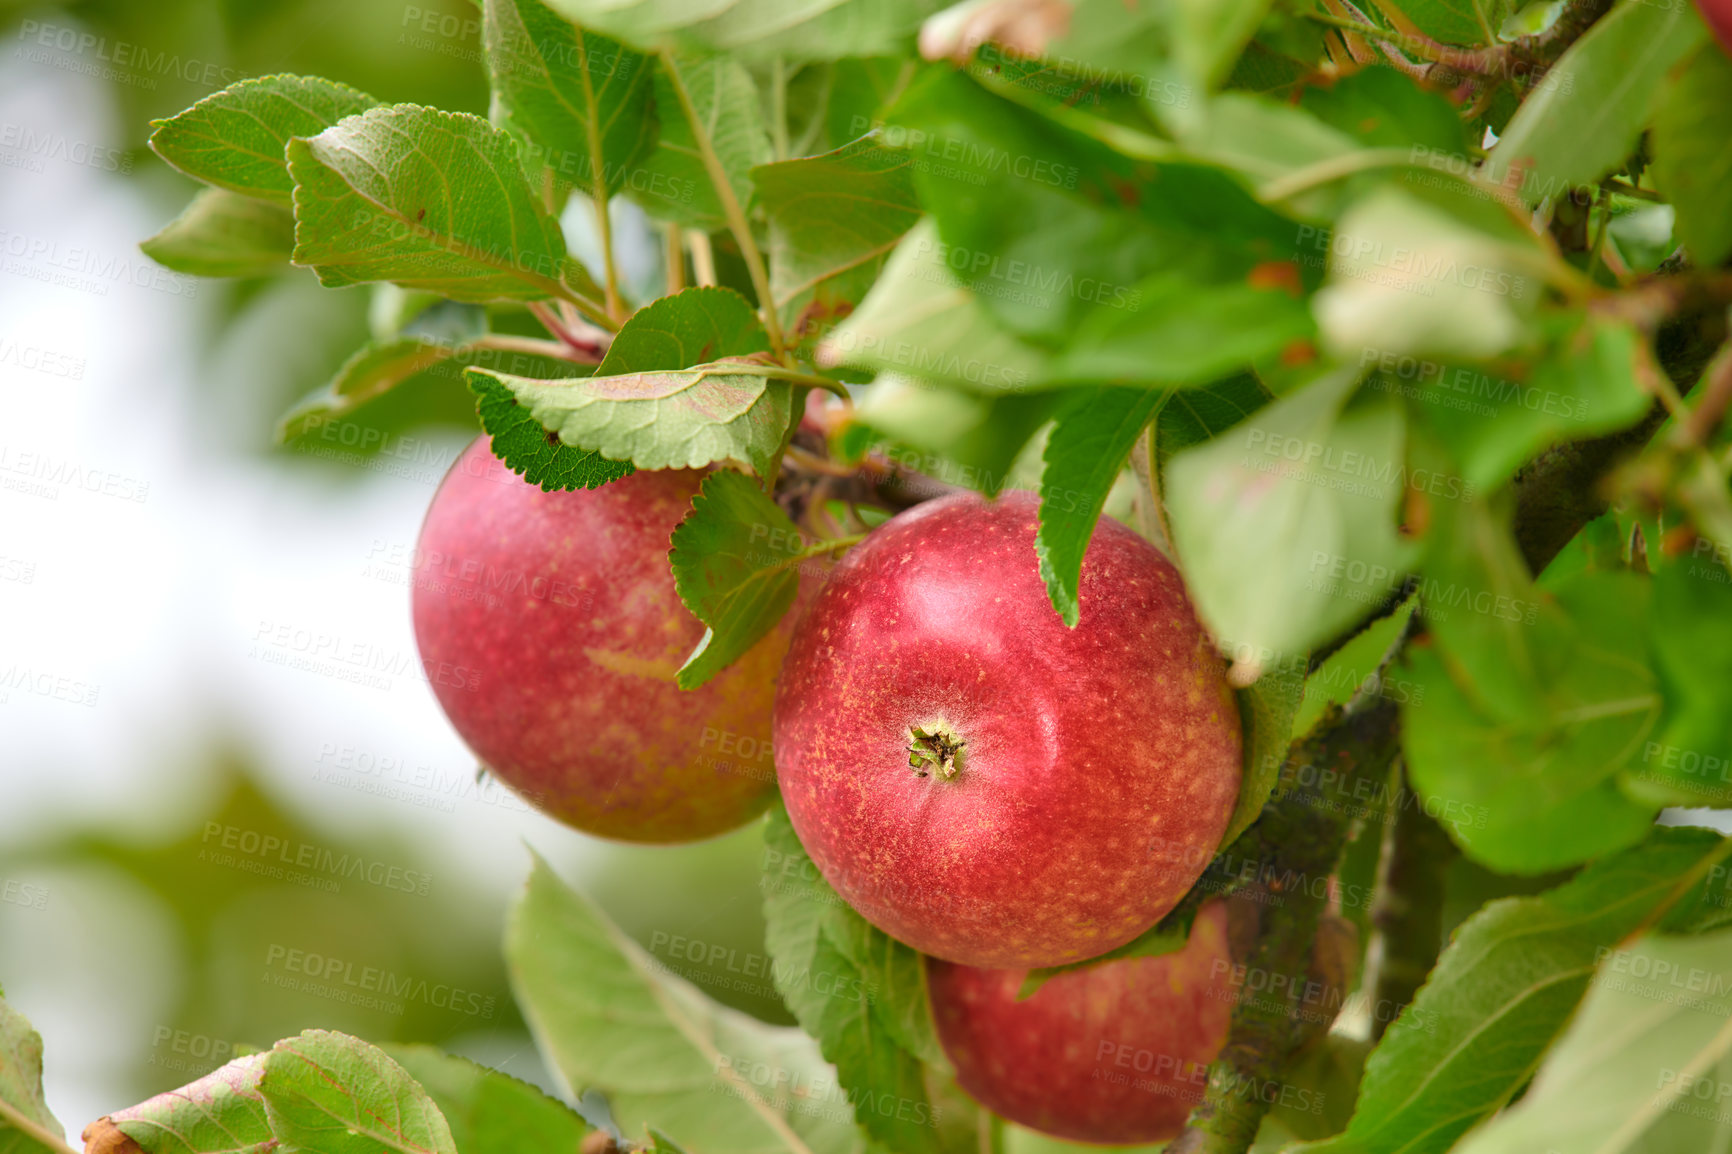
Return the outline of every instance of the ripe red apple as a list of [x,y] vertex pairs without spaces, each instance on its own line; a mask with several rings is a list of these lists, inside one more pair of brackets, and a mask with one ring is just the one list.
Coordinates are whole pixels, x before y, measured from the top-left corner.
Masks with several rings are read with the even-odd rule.
[[1200,908],[1185,947],[1174,954],[1109,962],[1055,976],[1024,1002],[1015,1000],[1026,971],[980,969],[928,959],[930,998],[937,1032],[964,1091],[1001,1116],[1055,1137],[1098,1143],[1160,1142],[1176,1136],[1207,1087],[1207,1068],[1225,1044],[1235,997],[1225,904],[1217,899]]
[[1732,0],[1697,0],[1698,8],[1723,49],[1732,54]]
[[1081,624],[1067,629],[1048,601],[1033,552],[1038,502],[1032,494],[1012,493],[993,503],[968,493],[922,504],[882,525],[838,565],[794,634],[775,705],[775,757],[784,799],[800,839],[831,886],[869,921],[924,953],[970,965],[1000,968],[1051,966],[1097,956],[1141,934],[1179,901],[1215,852],[1238,794],[1241,754],[1239,717],[1219,659],[1195,618],[1175,569],[1148,543],[1116,522],[1103,521],[1093,535],[1081,574]]
[[774,792],[769,719],[777,672],[792,629],[792,616],[733,666],[693,692],[677,689],[674,675],[705,630],[677,597],[668,565],[669,535],[688,511],[703,474],[695,471],[641,471],[595,490],[546,492],[514,475],[481,438],[460,457],[436,493],[421,532],[412,595],[414,628],[428,677],[452,724],[485,766],[542,810],[579,829],[619,840],[660,843],[691,841],[735,828],[764,810]]

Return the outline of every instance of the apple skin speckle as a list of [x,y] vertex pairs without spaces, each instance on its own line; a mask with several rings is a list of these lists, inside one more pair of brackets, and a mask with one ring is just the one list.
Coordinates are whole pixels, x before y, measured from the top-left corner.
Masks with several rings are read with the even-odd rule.
[[429,681],[453,726],[485,766],[539,809],[579,830],[618,840],[647,843],[683,843],[733,830],[764,811],[775,792],[768,741],[776,675],[793,627],[794,612],[741,660],[696,691],[681,691],[672,679],[705,630],[679,599],[667,564],[671,532],[686,514],[703,475],[699,470],[641,471],[595,490],[545,492],[512,473],[481,438],[464,452],[440,486],[422,527],[412,598],[414,628]]
[[[1033,550],[1039,500],[1014,492],[993,503],[968,493],[922,504],[884,524],[840,562],[794,634],[774,708],[775,759],[784,800],[801,841],[832,887],[868,920],[919,951],[950,961],[987,968],[1036,968],[1096,957],[1138,936],[1177,904],[1215,852],[1237,798],[1241,772],[1240,720],[1220,659],[1194,617],[1177,572],[1150,544],[1114,521],[1099,524],[1081,570],[1081,623],[1069,630],[1048,602]],[[967,745],[962,768],[951,778],[910,769],[911,730],[942,718]]]

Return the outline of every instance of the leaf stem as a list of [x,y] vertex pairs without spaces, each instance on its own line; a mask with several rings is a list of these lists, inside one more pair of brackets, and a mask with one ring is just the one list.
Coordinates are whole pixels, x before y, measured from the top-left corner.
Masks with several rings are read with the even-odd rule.
[[471,347],[508,352],[516,352],[590,364],[599,363],[601,357],[600,352],[578,347],[566,341],[547,341],[536,338],[519,336],[512,334],[489,334],[470,343]]
[[618,275],[612,240],[607,179],[598,102],[594,91],[589,63],[586,36],[580,29],[575,37],[579,58],[579,72],[584,87],[586,132],[591,172],[591,197],[595,214],[598,237],[602,251],[605,276],[605,315],[617,324],[624,320],[624,307],[618,291]]
[[738,243],[761,308],[762,317],[773,351],[779,359],[785,354],[785,339],[771,292],[765,265],[746,216],[706,129],[699,116],[671,50],[663,49],[660,54],[665,72],[691,128],[703,164],[717,195],[730,231]]
[[1358,173],[1382,168],[1414,166],[1413,151],[1405,148],[1382,148],[1364,150],[1326,158],[1265,183],[1257,191],[1258,199],[1267,203],[1280,201]]
[[771,128],[774,160],[781,161],[788,159],[790,154],[787,120],[787,77],[784,59],[779,53],[771,61]]
[[671,222],[666,226],[665,239],[665,295],[672,295],[682,290],[685,286],[685,256],[683,230],[679,224]]
[[45,1127],[37,1123],[10,1104],[4,1097],[0,1097],[0,1119],[21,1132],[27,1137],[57,1154],[80,1154],[63,1139]]
[[701,230],[694,230],[686,235],[686,242],[689,246],[692,260],[694,283],[702,287],[713,286],[718,284],[712,244],[709,235]]
[[1445,897],[1445,873],[1460,853],[1443,828],[1417,805],[1405,804],[1414,791],[1403,763],[1398,763],[1397,811],[1394,821],[1385,827],[1370,918],[1375,936],[1367,955],[1368,985],[1372,992],[1371,1039],[1380,1039],[1400,1010],[1411,1002],[1436,962],[1442,945],[1442,909]]
[[528,309],[547,330],[569,348],[582,357],[594,356],[597,364],[606,350],[607,344],[604,333],[585,334],[571,327],[544,302],[529,302]]

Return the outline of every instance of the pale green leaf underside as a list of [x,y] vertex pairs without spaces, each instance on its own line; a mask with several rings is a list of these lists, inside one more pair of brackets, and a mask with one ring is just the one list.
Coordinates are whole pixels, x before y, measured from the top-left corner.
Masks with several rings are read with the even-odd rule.
[[654,961],[583,897],[568,889],[538,857],[525,892],[509,914],[505,952],[515,992],[544,1054],[574,1093],[596,1090],[606,1095],[621,1130],[638,1135],[650,1124],[684,1147],[712,1154],[863,1154],[865,1146],[832,1070],[820,1057],[816,1042],[797,1029],[771,1026],[715,1003],[684,980],[657,971]]
[[165,267],[190,275],[214,277],[242,277],[268,275],[287,267],[294,244],[294,220],[287,207],[217,188],[202,189],[177,218],[139,245],[144,253]]

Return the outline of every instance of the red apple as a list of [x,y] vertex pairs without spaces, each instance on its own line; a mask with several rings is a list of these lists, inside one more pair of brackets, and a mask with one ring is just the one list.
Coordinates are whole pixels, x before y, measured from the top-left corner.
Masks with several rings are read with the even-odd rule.
[[1000,968],[1051,966],[1098,956],[1141,934],[1179,901],[1217,849],[1239,790],[1240,720],[1219,659],[1196,620],[1177,572],[1149,543],[1115,522],[1103,521],[1093,535],[1081,574],[1081,624],[1069,630],[1048,602],[1033,552],[1038,500],[1017,492],[991,503],[969,493],[922,504],[883,525],[839,564],[794,634],[775,705],[775,757],[784,799],[800,839],[832,887],[868,920],[922,952],[963,964]]
[[695,471],[641,471],[595,490],[546,492],[518,477],[492,454],[484,437],[461,455],[434,497],[420,535],[412,599],[415,631],[430,683],[453,726],[487,767],[543,811],[581,830],[625,841],[667,843],[704,838],[739,826],[764,810],[773,794],[774,775],[768,740],[775,679],[792,627],[791,617],[733,666],[696,691],[677,689],[674,676],[705,630],[677,596],[668,566],[669,536],[688,510],[703,474]]
[[1726,52],[1732,53],[1732,0],[1697,0],[1697,6],[1719,43]]
[[986,1107],[1012,1121],[1056,1137],[1099,1143],[1136,1143],[1168,1140],[1178,1133],[1207,1088],[1207,1068],[1225,1044],[1235,997],[1225,903],[1213,900],[1200,908],[1185,948],[1173,954],[1109,962],[1052,977],[1024,1002],[1015,1000],[1026,971],[980,969],[928,959],[930,994],[937,1032],[964,1090]]

